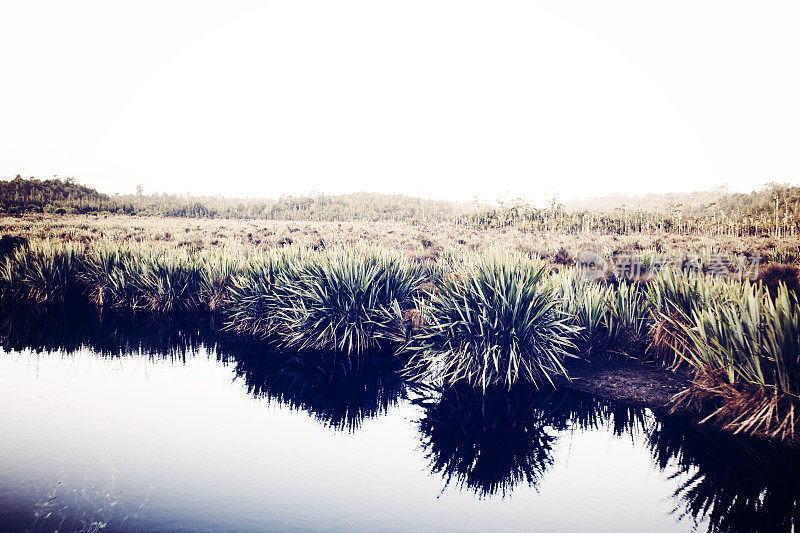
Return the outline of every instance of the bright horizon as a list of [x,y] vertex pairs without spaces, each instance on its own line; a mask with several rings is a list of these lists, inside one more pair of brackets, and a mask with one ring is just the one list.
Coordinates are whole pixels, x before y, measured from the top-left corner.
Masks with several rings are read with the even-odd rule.
[[800,100],[800,69],[795,67],[800,46],[800,8],[792,3],[676,2],[650,8],[640,2],[584,3],[455,2],[294,2],[144,3],[123,6],[99,2],[31,2],[5,6],[0,25],[0,124],[0,177],[72,178],[106,193],[132,193],[138,183],[148,192],[252,197],[369,191],[460,201],[522,196],[534,202],[553,195],[561,198],[706,190],[724,185],[744,193],[771,181],[800,184]]

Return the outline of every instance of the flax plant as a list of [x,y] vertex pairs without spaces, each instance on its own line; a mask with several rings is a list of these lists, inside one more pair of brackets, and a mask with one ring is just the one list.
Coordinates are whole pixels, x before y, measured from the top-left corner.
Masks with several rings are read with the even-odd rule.
[[423,279],[421,269],[402,256],[380,249],[369,249],[361,247],[344,247],[309,255],[295,274],[286,281],[289,298],[279,304],[279,314],[285,326],[283,337],[286,345],[300,349],[331,350],[351,355],[361,354],[388,344],[402,342],[407,339],[407,330],[402,312],[412,306],[411,297]]
[[541,282],[545,265],[521,255],[496,252],[478,258],[437,283],[428,303],[421,303],[424,325],[409,347],[412,355],[408,373],[440,380],[447,384],[463,382],[483,390],[496,386],[509,388],[518,382],[529,382],[535,385],[552,384],[556,375],[567,375],[562,360],[575,349],[573,340],[579,329],[567,314],[560,310],[560,297],[556,290]]

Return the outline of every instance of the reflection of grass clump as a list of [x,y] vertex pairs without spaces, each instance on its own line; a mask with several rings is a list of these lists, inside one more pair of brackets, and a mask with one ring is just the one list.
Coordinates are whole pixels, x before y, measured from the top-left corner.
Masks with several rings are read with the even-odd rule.
[[442,474],[448,484],[453,480],[460,486],[466,486],[483,498],[499,492],[505,496],[521,481],[533,487],[552,463],[552,450],[556,437],[548,429],[538,410],[532,408],[536,393],[529,388],[520,391],[492,390],[483,392],[463,385],[445,389],[437,400],[419,401],[425,407],[425,416],[419,423],[425,449],[433,471]]

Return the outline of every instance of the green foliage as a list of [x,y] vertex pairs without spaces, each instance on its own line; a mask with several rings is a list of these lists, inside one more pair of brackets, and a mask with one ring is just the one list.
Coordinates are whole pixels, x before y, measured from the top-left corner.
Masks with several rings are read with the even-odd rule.
[[6,181],[0,181],[0,213],[16,214],[28,212],[40,213],[44,212],[59,213],[85,213],[96,212],[110,209],[112,204],[110,197],[95,190],[78,184],[72,179],[63,180],[55,179],[42,181],[34,178],[24,179],[17,175],[14,180]]
[[493,386],[512,387],[518,380],[535,384],[550,383],[555,375],[567,375],[561,361],[574,349],[573,339],[578,330],[571,322],[571,317],[560,311],[557,291],[541,282],[545,265],[518,254],[495,252],[476,259],[453,274],[438,281],[428,303],[419,303],[425,320],[422,330],[414,339],[410,371],[418,375],[439,378],[447,384],[464,382],[484,390]]
[[0,290],[5,298],[33,300],[38,303],[53,302],[63,302],[77,296],[79,291],[78,278],[78,271],[83,249],[74,244],[53,243],[49,241],[42,241],[27,244],[17,248],[5,258],[0,269]]
[[349,354],[359,354],[380,347],[382,341],[399,342],[406,340],[407,333],[403,318],[403,309],[409,307],[412,295],[422,278],[419,268],[401,256],[379,249],[367,249],[355,247],[347,247],[310,255],[293,276],[288,277],[286,289],[290,297],[281,305],[280,314],[285,322],[286,332],[283,338],[288,345],[302,349],[334,350]]
[[207,252],[197,260],[200,266],[200,290],[199,299],[211,312],[223,309],[230,297],[230,293],[234,285],[236,275],[241,269],[242,259],[239,254],[233,253],[224,250],[216,253]]
[[753,384],[796,396],[800,394],[800,363],[797,358],[800,353],[800,312],[797,307],[797,296],[781,284],[775,299],[770,298],[761,286],[748,286],[739,299],[731,301],[712,301],[704,308],[693,313],[691,323],[681,325],[691,341],[682,355],[692,366],[706,373],[723,372],[729,384],[744,383]]
[[280,313],[281,308],[289,301],[288,285],[297,278],[300,267],[300,261],[306,257],[299,248],[285,248],[256,255],[245,262],[240,272],[233,277],[225,309],[227,316],[227,328],[233,331],[263,339],[267,339],[285,331],[285,324]]
[[[396,195],[365,193],[334,195],[287,196],[276,199],[250,199],[144,193],[111,196],[78,184],[72,179],[41,180],[17,178],[0,182],[0,213],[10,214],[35,213],[111,213],[147,216],[322,221],[407,221],[413,223],[454,221],[462,225],[483,228],[517,227],[525,231],[540,231],[577,234],[587,232],[608,234],[665,233],[747,236],[771,235],[777,237],[800,231],[800,187],[772,184],[749,194],[734,194],[723,190],[700,192],[683,195],[653,195],[637,198],[617,196],[598,200],[561,205],[553,201],[549,207],[541,208],[519,201],[492,206],[440,201]],[[777,251],[767,259],[773,261],[796,262],[800,256],[799,250],[789,252]],[[565,248],[555,259],[559,264],[572,264]],[[429,237],[419,237],[420,244],[427,249],[436,245]]]
[[795,412],[800,392],[800,314],[797,296],[781,283],[774,299],[761,286],[746,286],[738,299],[730,301],[715,301],[693,314],[690,322],[677,322],[676,327],[681,329],[688,340],[680,354],[694,368],[696,377],[692,385],[678,400],[684,402],[718,406],[707,418],[717,420],[728,429],[778,437],[795,437]]
[[[713,191],[704,191],[685,194],[654,194],[637,197],[618,195],[559,204],[553,199],[550,206],[542,208],[524,202],[520,199],[510,204],[502,203],[498,206],[461,215],[460,220],[463,224],[484,228],[516,227],[526,231],[540,231],[560,233],[590,233],[612,234],[665,233],[743,236],[774,236],[793,235],[800,230],[800,187],[772,183],[761,189],[748,194],[731,193],[723,188]],[[781,261],[794,260],[797,255],[790,257],[774,257],[769,260]]]
[[632,283],[622,282],[615,288],[609,290],[610,297],[608,300],[611,307],[611,336],[618,341],[641,342],[647,339],[650,314],[650,309],[648,304],[647,293],[644,286],[637,282]]
[[550,277],[548,284],[558,291],[563,311],[568,315],[574,318],[575,324],[580,327],[581,336],[585,344],[596,340],[600,337],[608,335],[611,323],[611,309],[608,302],[611,296],[611,289],[602,285],[590,282],[575,269],[566,269]]

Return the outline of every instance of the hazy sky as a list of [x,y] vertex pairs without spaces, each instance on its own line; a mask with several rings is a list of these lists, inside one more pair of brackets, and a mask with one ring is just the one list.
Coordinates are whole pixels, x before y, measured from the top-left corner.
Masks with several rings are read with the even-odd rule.
[[607,193],[710,189],[726,182],[732,189],[750,189],[767,181],[800,183],[800,2],[605,1],[571,2],[423,0],[204,2],[104,2],[3,2],[0,12],[0,176],[71,177],[107,192],[132,192],[138,182],[147,191],[252,196],[368,190],[457,199],[524,195],[534,200],[553,193],[565,198]]

